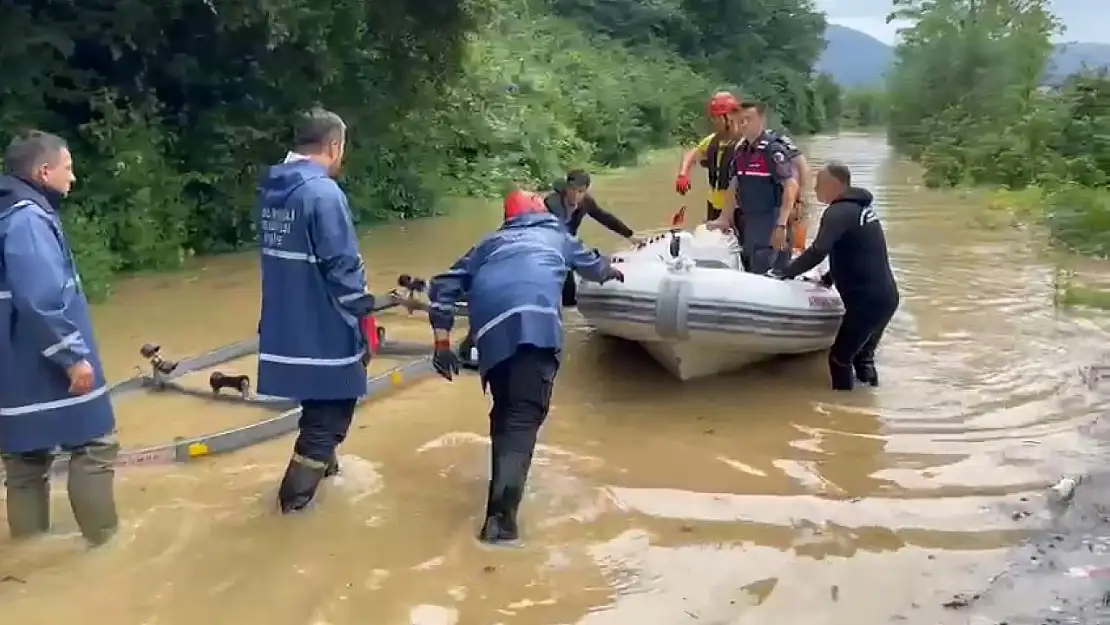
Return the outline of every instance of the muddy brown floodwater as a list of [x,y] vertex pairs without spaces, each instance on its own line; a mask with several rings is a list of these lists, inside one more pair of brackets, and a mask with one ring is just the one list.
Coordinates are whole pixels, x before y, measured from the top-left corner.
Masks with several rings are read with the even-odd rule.
[[[915,168],[894,156],[880,136],[847,135],[810,141],[812,160],[836,157],[852,165],[859,184],[873,189],[887,229],[904,300],[881,351],[882,388],[837,395],[827,390],[821,356],[776,361],[732,376],[679,385],[635,349],[596,337],[574,313],[568,315],[567,353],[522,516],[527,540],[517,549],[484,549],[473,540],[485,492],[487,400],[472,376],[450,383],[432,378],[362,408],[343,453],[344,474],[325,489],[319,508],[299,518],[280,518],[273,510],[274,489],[288,455],[289,439],[183,466],[120,471],[117,494],[126,523],[116,544],[85,554],[60,491],[56,494],[57,533],[40,542],[16,546],[0,538],[0,611],[5,622],[35,625],[77,621],[131,625],[222,623],[253,625],[615,625],[948,623],[937,598],[945,591],[979,582],[1036,520],[1013,520],[1012,509],[1082,462],[1088,447],[1080,428],[1107,405],[1083,389],[1073,372],[1096,355],[1104,333],[1091,321],[1060,316],[1052,308],[1053,273],[1017,234],[969,229],[970,205],[957,194],[922,190]],[[139,344],[153,341],[178,358],[250,336],[258,319],[257,259],[246,254],[203,261],[186,273],[127,280],[95,317],[107,367],[117,380],[132,373]],[[450,217],[377,229],[363,243],[375,290],[391,287],[400,272],[426,276],[442,268],[499,221],[496,207],[471,201]],[[250,410],[161,395],[120,401],[120,436],[129,447],[257,420]],[[669,192],[674,154],[640,167],[598,178],[596,196],[640,229],[663,227],[680,202]],[[428,339],[426,322],[399,314],[382,319],[394,337]],[[620,242],[592,222],[583,228],[586,240],[611,250]],[[700,214],[699,195],[690,196],[691,213]],[[253,374],[253,361],[230,366]]]

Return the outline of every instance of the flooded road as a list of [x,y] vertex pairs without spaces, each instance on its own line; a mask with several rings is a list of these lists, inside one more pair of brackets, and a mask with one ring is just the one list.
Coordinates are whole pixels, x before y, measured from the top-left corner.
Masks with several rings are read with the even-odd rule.
[[[916,169],[894,157],[881,137],[859,135],[810,141],[811,161],[837,157],[852,166],[857,184],[873,189],[888,235],[904,301],[879,354],[884,387],[839,395],[827,390],[823,356],[776,361],[730,376],[679,385],[636,349],[592,336],[578,316],[569,314],[567,354],[522,511],[525,540],[519,549],[487,549],[474,541],[486,487],[488,401],[471,376],[450,384],[434,378],[363,407],[342,454],[344,473],[324,491],[319,509],[298,518],[278,518],[273,493],[288,456],[289,439],[180,467],[120,471],[117,492],[126,526],[116,544],[83,555],[62,492],[55,492],[58,533],[35,545],[13,545],[0,537],[0,611],[9,622],[38,625],[95,615],[97,623],[179,625],[203,622],[278,625],[630,625],[807,625],[962,622],[939,608],[941,594],[980,582],[1038,520],[1013,514],[1063,473],[1081,467],[1089,446],[1080,430],[1108,406],[1076,377],[1076,367],[1099,360],[1104,333],[1090,322],[1061,316],[1052,307],[1053,275],[1018,234],[969,229],[971,205],[957,195],[920,189]],[[185,274],[139,278],[120,285],[112,301],[95,312],[106,365],[116,379],[131,375],[139,345],[152,341],[177,358],[250,336],[258,319],[257,259],[249,254],[211,260]],[[469,201],[453,217],[378,229],[363,242],[374,290],[390,288],[400,272],[428,277],[500,222],[497,208]],[[248,422],[258,416],[240,408],[156,396],[120,402],[120,437],[128,447]],[[675,162],[669,155],[639,168],[597,178],[597,198],[639,229],[664,227],[679,203],[668,190]],[[394,338],[430,340],[426,322],[397,313],[381,320]],[[584,239],[607,250],[619,244],[597,224],[585,225]],[[693,215],[702,212],[696,194],[688,200]]]

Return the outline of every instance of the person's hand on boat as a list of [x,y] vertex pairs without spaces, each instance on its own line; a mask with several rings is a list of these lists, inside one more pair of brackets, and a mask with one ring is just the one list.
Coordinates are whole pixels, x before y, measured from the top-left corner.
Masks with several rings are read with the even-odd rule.
[[633,247],[638,248],[643,247],[646,243],[646,238],[639,235],[633,234],[627,238],[628,241]]
[[679,175],[676,179],[675,186],[676,192],[681,195],[687,194],[690,190],[692,186],[689,177],[686,175]]
[[83,395],[88,393],[92,390],[95,383],[95,372],[90,362],[84,359],[72,365],[67,369],[67,373],[70,383],[69,392],[74,395]]
[[776,269],[769,269],[764,275],[767,277],[778,280],[786,280],[787,278],[784,273],[780,270]]
[[826,288],[833,288],[833,281],[830,273],[826,272],[820,276],[818,282]]
[[436,372],[448,381],[452,381],[454,376],[459,374],[461,363],[457,355],[450,345],[450,339],[435,340],[435,349],[432,361],[433,367]]
[[619,282],[624,283],[625,279],[624,273],[615,268],[611,267],[605,272],[602,283],[609,282],[614,280]]

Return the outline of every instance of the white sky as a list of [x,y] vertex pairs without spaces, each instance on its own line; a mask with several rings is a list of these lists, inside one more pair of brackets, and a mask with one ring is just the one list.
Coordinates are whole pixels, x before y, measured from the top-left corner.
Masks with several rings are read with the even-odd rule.
[[[897,24],[885,24],[885,18],[891,8],[890,0],[817,0],[818,9],[825,11],[830,22],[865,32],[886,43],[895,44]],[[1051,0],[1052,9],[1064,23],[1066,31],[1058,40],[1087,42],[1110,43],[1110,23],[1102,12],[1108,7],[1107,0]]]

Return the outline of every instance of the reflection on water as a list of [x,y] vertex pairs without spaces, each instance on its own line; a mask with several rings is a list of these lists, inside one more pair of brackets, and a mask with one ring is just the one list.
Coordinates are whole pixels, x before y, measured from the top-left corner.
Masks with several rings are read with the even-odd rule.
[[[273,625],[418,624],[784,624],[883,623],[901,615],[910,623],[940,624],[932,589],[973,583],[1036,519],[1014,520],[1010,510],[1085,457],[1082,427],[1107,406],[1074,376],[1076,358],[1089,358],[1101,334],[1093,325],[1058,316],[1051,306],[1052,274],[1010,233],[969,230],[965,199],[920,189],[914,168],[895,159],[880,138],[861,135],[813,140],[811,159],[839,158],[853,166],[857,183],[873,189],[887,228],[904,301],[880,353],[884,387],[841,395],[827,391],[822,357],[774,361],[735,375],[679,385],[635,348],[594,335],[570,312],[567,354],[523,512],[526,541],[517,549],[484,549],[473,539],[485,493],[487,400],[474,379],[425,382],[362,408],[343,453],[344,474],[327,487],[318,510],[299,518],[280,518],[273,512],[273,489],[287,459],[288,440],[182,467],[129,470],[119,475],[119,498],[128,524],[117,544],[83,555],[60,492],[57,534],[33,545],[0,544],[0,599],[6,619],[31,625],[95,615],[98,622],[172,625],[210,621]],[[176,358],[249,336],[258,318],[257,261],[249,254],[206,261],[188,273],[130,280],[95,314],[107,367],[116,379],[130,374],[139,344],[155,341]],[[375,289],[389,288],[400,273],[426,276],[444,267],[499,220],[495,208],[471,201],[449,218],[377,229],[363,244]],[[121,437],[130,445],[242,424],[259,416],[241,408],[146,395],[120,404]],[[669,159],[597,180],[598,199],[641,229],[665,226],[679,202],[661,186],[674,168]],[[428,340],[427,323],[397,313],[382,320],[394,338]],[[600,226],[587,224],[584,237],[603,248],[618,245]]]

